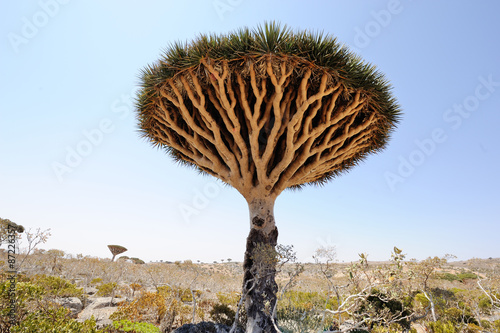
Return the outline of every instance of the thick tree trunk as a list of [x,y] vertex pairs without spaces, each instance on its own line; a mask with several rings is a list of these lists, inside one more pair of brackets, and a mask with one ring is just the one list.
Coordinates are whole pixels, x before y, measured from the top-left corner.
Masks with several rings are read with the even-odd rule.
[[275,281],[276,267],[276,255],[275,248],[277,244],[278,231],[275,225],[274,214],[273,210],[274,206],[274,199],[260,199],[249,202],[250,216],[250,231],[247,241],[244,263],[244,274],[243,291],[245,296],[245,307],[248,319],[246,329],[246,333],[272,333],[277,332],[275,327],[277,318],[273,318],[273,310],[277,300],[277,295],[278,287]]

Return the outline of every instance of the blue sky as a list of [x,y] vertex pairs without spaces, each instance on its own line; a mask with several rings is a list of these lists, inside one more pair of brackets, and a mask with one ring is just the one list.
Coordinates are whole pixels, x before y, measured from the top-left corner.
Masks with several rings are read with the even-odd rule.
[[249,226],[246,202],[235,190],[178,165],[138,136],[133,100],[140,69],[156,60],[172,41],[188,41],[200,33],[224,33],[244,26],[253,27],[273,19],[296,29],[320,30],[332,34],[367,61],[375,64],[393,84],[395,94],[405,113],[386,150],[371,157],[350,172],[320,188],[309,187],[299,192],[285,192],[278,198],[275,209],[281,244],[293,244],[301,260],[310,260],[314,250],[323,244],[336,246],[339,261],[355,260],[358,253],[367,252],[371,260],[387,260],[394,245],[402,248],[408,257],[420,259],[452,253],[460,259],[500,257],[498,238],[500,234],[500,148],[500,113],[500,45],[498,41],[500,3],[492,0],[479,2],[459,1],[447,2],[399,0],[379,1],[266,1],[232,0],[180,1],[105,1],[45,0],[4,2],[0,6],[0,199],[0,216],[32,228],[51,229],[52,236],[43,248],[59,248],[69,253],[110,257],[106,244],[121,244],[130,250],[125,254],[147,260],[242,260]]

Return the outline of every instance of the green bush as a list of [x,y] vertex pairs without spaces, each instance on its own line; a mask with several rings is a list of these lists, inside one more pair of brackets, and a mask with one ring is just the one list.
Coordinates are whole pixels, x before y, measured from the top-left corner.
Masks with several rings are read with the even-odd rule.
[[[178,298],[183,302],[192,302],[193,300],[191,289],[187,288],[183,289],[184,288],[175,287],[171,288],[170,286],[161,286],[157,288],[158,293],[159,293],[167,297],[174,297]],[[198,290],[194,290],[195,297],[197,298],[201,296],[202,292],[202,291]]]
[[36,275],[32,278],[32,282],[44,288],[45,291],[50,295],[62,297],[82,297],[83,293],[83,288],[77,288],[75,284],[73,284],[69,281],[64,279],[57,276]]
[[10,333],[90,333],[104,333],[104,330],[97,329],[95,320],[93,319],[82,322],[78,322],[70,317],[68,309],[55,307],[47,309],[30,312],[27,317],[16,325],[10,328]]
[[117,287],[117,283],[111,282],[109,283],[102,284],[97,287],[98,290],[97,295],[100,296],[104,297],[111,296],[116,288]]
[[420,293],[420,292],[415,295],[414,300],[416,303],[420,304],[422,308],[427,308],[430,304],[430,303],[428,299],[425,295],[424,293]]
[[462,272],[457,274],[445,273],[440,274],[437,276],[441,279],[447,280],[452,282],[453,281],[457,281],[464,282],[464,280],[469,279],[477,279],[477,275],[473,273],[469,272]]
[[[234,320],[240,299],[240,293],[236,292],[231,292],[227,293],[221,292],[217,292],[216,295],[219,303],[212,305],[208,305],[213,309],[209,312],[210,316],[214,322],[224,324],[230,326],[232,325]],[[246,311],[244,306],[241,306],[238,318],[237,326],[244,329],[247,318]]]
[[132,322],[129,320],[121,320],[117,321],[113,321],[113,327],[120,332],[124,332],[145,333],[160,333],[160,329],[154,325],[149,323],[136,322]]
[[458,329],[452,322],[448,321],[438,321],[434,322],[428,322],[427,325],[430,332],[435,333],[458,333],[459,331]]
[[476,279],[479,277],[475,274],[470,272],[464,272],[457,274],[458,279],[459,277],[459,281],[464,282],[464,280],[469,279]]
[[16,307],[15,313],[17,321],[24,319],[29,312],[36,309],[36,305],[42,298],[46,291],[42,287],[29,282],[16,282],[14,294],[12,293],[10,281],[2,281],[0,284],[0,332],[6,331],[10,325],[9,321],[10,319],[9,314],[11,311],[11,301],[13,300]]
[[[50,333],[105,333],[97,328],[94,320],[88,320],[82,323],[76,321],[70,317],[70,310],[48,303],[44,301],[44,296],[81,296],[81,290],[77,288],[72,284],[65,280],[57,277],[41,275],[42,276],[36,276],[29,282],[17,282],[15,290],[16,320],[17,324],[9,328],[10,324],[7,320],[10,309],[9,305],[12,295],[9,294],[10,288],[10,281],[0,281],[0,332],[25,333],[33,333],[37,332]],[[22,277],[18,280],[28,280]]]
[[483,329],[479,326],[475,324],[471,323],[470,323],[461,331],[464,333],[476,333],[483,332]]
[[[278,325],[280,329],[283,333],[308,332],[318,332],[321,328],[321,316],[318,315],[316,311],[302,308],[288,307],[283,307],[278,309],[277,314],[277,319]],[[325,323],[325,326],[328,326],[332,323]]]
[[492,328],[493,327],[492,323],[487,320],[483,319],[479,322],[481,323],[481,327],[485,328],[483,329],[488,329],[488,330]]
[[[366,298],[366,301],[357,311],[361,314],[365,312],[372,313],[378,315],[382,317],[389,315],[389,314],[395,318],[393,322],[398,325],[404,330],[409,330],[411,325],[408,319],[411,315],[411,311],[407,308],[407,304],[405,304],[398,299],[392,298],[384,293],[376,289],[372,289],[371,295]],[[374,323],[367,322],[372,325]]]
[[142,293],[135,299],[131,302],[123,302],[118,308],[109,318],[114,321],[129,320],[133,322],[147,322],[155,325],[159,325],[163,323],[168,324],[164,331],[169,332],[174,328],[181,326],[191,321],[192,307],[185,305],[177,298],[159,291],[157,292],[146,292]]
[[228,293],[218,292],[216,294],[217,298],[221,304],[225,304],[231,306],[236,306],[239,301],[240,297],[240,294],[235,292]]
[[144,261],[140,259],[135,257],[128,258],[131,260],[136,264],[145,264],[145,262]]
[[495,329],[495,331],[500,333],[500,319],[495,321],[494,321],[492,325]]
[[[399,333],[402,331],[399,325],[395,324],[391,324],[389,325],[374,325],[374,326],[369,332],[371,333]],[[412,333],[416,333],[416,329],[410,329],[409,332]],[[368,332],[368,331],[360,330],[361,332],[368,333]],[[350,333],[354,331],[349,331],[349,333]],[[406,330],[403,331],[404,333]]]
[[235,311],[230,308],[227,304],[219,304],[221,303],[214,305],[211,311],[210,312],[210,316],[212,320],[216,323],[223,324],[228,326],[232,326],[235,316]]
[[483,313],[489,314],[492,307],[492,305],[491,301],[488,297],[484,296],[481,296],[478,303],[478,307],[480,308]]
[[445,317],[450,321],[454,323],[460,323],[462,320],[463,315],[463,311],[455,307],[452,307],[445,310]]
[[102,278],[94,278],[90,283],[91,286],[98,286],[96,285],[102,284],[103,281]]
[[[313,308],[319,308],[323,309],[327,298],[326,293],[311,292],[297,291],[292,290],[286,292],[283,299],[279,304],[285,307],[288,306],[299,308],[303,308],[309,310]],[[338,306],[337,300],[334,298],[329,298],[326,308],[331,310],[335,310]]]
[[448,273],[443,273],[438,275],[439,278],[445,280],[452,282],[453,281],[458,281],[460,280],[458,276],[454,274]]

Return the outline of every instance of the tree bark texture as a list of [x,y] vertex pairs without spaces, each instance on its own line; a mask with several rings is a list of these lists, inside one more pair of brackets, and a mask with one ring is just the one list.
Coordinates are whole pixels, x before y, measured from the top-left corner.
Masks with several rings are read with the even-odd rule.
[[278,331],[275,328],[276,320],[273,316],[273,310],[277,300],[277,295],[278,287],[275,281],[276,269],[276,253],[275,248],[277,244],[278,231],[275,225],[273,208],[274,204],[274,199],[264,200],[260,199],[249,202],[251,228],[247,239],[244,263],[244,275],[243,290],[245,297],[245,307],[247,314],[247,320],[246,333],[273,333]]

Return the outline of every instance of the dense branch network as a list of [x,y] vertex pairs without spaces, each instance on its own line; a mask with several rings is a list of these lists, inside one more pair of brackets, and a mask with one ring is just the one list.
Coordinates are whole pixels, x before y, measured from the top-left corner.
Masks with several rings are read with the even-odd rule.
[[148,120],[142,125],[155,143],[169,147],[170,151],[181,160],[191,164],[231,185],[247,197],[277,196],[284,189],[327,179],[350,167],[366,154],[382,147],[384,143],[381,137],[389,126],[373,100],[370,91],[349,88],[339,73],[315,65],[302,59],[267,55],[257,58],[249,57],[237,60],[215,60],[203,58],[199,66],[186,69],[156,87],[155,95],[143,116]]

